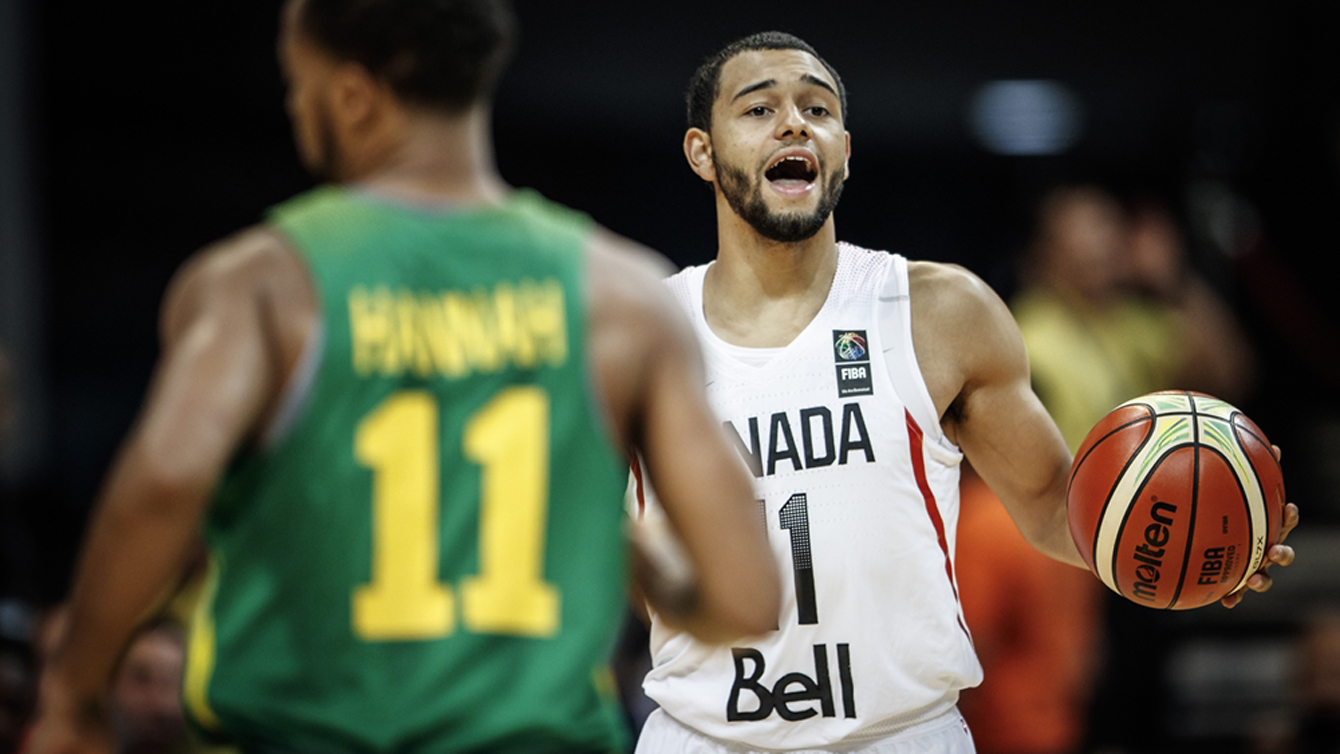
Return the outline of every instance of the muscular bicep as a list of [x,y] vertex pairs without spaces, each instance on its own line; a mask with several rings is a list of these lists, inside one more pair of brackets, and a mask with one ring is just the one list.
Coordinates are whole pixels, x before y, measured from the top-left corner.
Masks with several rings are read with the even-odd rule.
[[209,263],[188,267],[170,289],[162,314],[162,353],[131,441],[137,459],[162,483],[190,488],[209,488],[238,445],[253,431],[275,381],[273,351],[267,339],[257,287],[246,280],[245,271],[211,268]]
[[954,304],[959,310],[957,321],[971,326],[957,327],[951,343],[957,353],[963,382],[953,408],[956,438],[971,464],[1001,500],[1030,544],[1049,556],[1078,565],[1082,563],[1069,536],[1064,500],[1065,488],[1071,457],[1058,428],[1030,386],[1027,354],[1017,327],[1005,304],[983,284],[975,280],[954,295]]
[[71,602],[70,630],[53,657],[49,683],[74,699],[101,699],[118,656],[135,626],[177,582],[192,550],[211,489],[238,443],[252,430],[269,391],[272,360],[262,325],[262,310],[248,277],[258,270],[241,263],[255,255],[229,254],[227,245],[201,259],[216,264],[191,264],[173,281],[163,309],[163,349],[139,417],[105,480],[89,529]]

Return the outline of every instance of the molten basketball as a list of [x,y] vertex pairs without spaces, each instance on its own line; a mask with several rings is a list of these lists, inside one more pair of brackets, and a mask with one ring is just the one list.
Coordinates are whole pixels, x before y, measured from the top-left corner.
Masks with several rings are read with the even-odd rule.
[[1108,587],[1137,604],[1160,609],[1188,609],[1207,605],[1244,586],[1248,578],[1260,568],[1268,548],[1277,542],[1284,517],[1285,495],[1282,473],[1269,441],[1255,423],[1233,406],[1212,396],[1186,391],[1166,391],[1142,396],[1116,407],[1091,430],[1076,454],[1068,482],[1067,505],[1071,534],[1086,563]]

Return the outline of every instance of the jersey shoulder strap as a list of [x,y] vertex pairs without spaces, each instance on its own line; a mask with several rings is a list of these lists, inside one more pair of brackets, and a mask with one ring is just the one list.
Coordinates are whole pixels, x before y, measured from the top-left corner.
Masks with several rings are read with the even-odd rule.
[[934,403],[927,386],[914,347],[912,334],[911,297],[908,260],[900,254],[891,254],[877,298],[877,318],[886,368],[894,387],[910,414],[928,438],[936,441],[928,445],[956,454],[957,450],[944,435]]

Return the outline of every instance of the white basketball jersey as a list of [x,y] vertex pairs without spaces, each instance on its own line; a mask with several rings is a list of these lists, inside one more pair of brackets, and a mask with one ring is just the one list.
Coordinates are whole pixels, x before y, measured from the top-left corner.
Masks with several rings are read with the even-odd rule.
[[707,266],[688,268],[666,281],[693,321],[704,349],[709,400],[753,473],[772,551],[782,572],[783,598],[776,631],[729,648],[705,645],[653,618],[651,641],[653,668],[644,681],[645,692],[676,719],[710,736],[768,749],[808,748],[891,734],[941,714],[956,703],[959,690],[981,682],[981,670],[962,616],[953,571],[961,453],[944,438],[912,347],[906,259],[839,243],[837,270],[827,300],[811,323],[784,349],[744,349],[723,342],[709,329],[703,316],[702,287]]

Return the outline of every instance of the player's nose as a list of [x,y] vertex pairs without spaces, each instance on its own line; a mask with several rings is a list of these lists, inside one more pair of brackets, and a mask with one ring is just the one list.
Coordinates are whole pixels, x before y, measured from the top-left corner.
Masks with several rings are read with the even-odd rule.
[[800,107],[794,103],[788,103],[779,110],[775,137],[780,139],[793,138],[800,136],[809,137],[808,126]]

